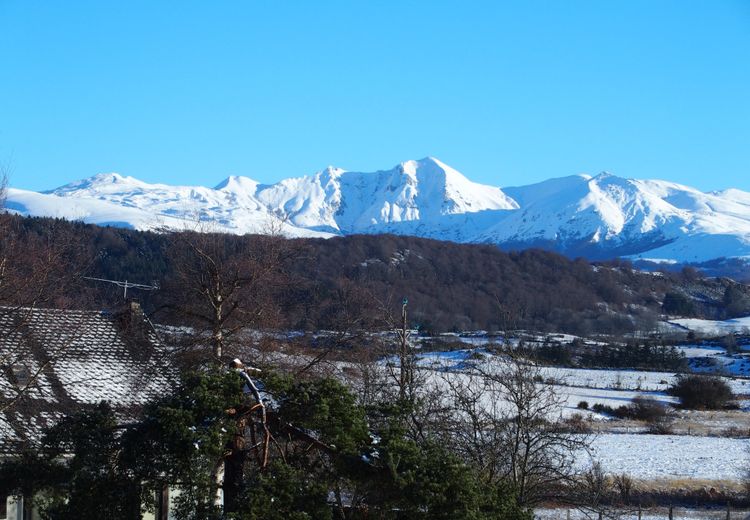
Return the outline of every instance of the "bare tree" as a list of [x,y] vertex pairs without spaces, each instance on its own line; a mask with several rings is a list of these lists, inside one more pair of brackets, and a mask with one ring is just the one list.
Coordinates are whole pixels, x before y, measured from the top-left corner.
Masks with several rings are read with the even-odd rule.
[[300,338],[302,345],[297,345],[298,349],[309,354],[307,362],[295,372],[298,376],[319,369],[333,353],[348,354],[349,360],[365,369],[361,363],[367,361],[368,365],[383,352],[380,337],[373,333],[382,327],[382,321],[373,307],[373,302],[377,300],[368,289],[343,277],[336,281],[331,291],[330,302],[324,309],[322,319],[326,332],[323,336],[316,333],[315,347],[306,349],[304,343],[308,346],[312,343],[309,337]]
[[209,344],[213,358],[220,359],[231,353],[226,350],[232,345],[238,334],[247,329],[275,325],[279,317],[279,308],[273,300],[274,292],[284,285],[284,262],[292,255],[294,250],[286,239],[278,236],[249,236],[241,237],[213,232],[202,229],[170,234],[169,252],[173,273],[163,286],[165,293],[170,295],[170,300],[165,307],[173,316],[183,321],[187,319],[194,328],[196,343]]
[[501,478],[507,454],[504,443],[507,418],[506,408],[502,399],[498,399],[496,393],[488,390],[488,383],[481,375],[474,372],[454,372],[446,371],[441,375],[442,385],[446,390],[445,395],[447,413],[443,414],[442,434],[445,444],[452,446],[457,455],[477,469],[486,481],[495,482]]
[[538,367],[520,358],[506,354],[492,355],[467,373],[443,375],[451,410],[446,423],[448,440],[463,458],[479,469],[488,481],[506,481],[513,485],[520,503],[526,506],[533,506],[548,498],[552,498],[563,486],[574,482],[576,473],[574,466],[575,457],[588,449],[590,439],[586,434],[573,433],[561,426],[560,422],[564,401],[553,385],[544,383]]
[[[0,412],[4,412],[18,404],[22,398],[36,388],[41,375],[49,365],[63,356],[81,332],[81,316],[71,314],[65,321],[66,325],[49,332],[44,345],[37,346],[35,356],[29,349],[39,341],[34,338],[34,329],[40,327],[38,309],[52,307],[63,310],[68,304],[66,292],[73,284],[78,282],[85,265],[85,260],[68,228],[56,221],[43,221],[31,229],[24,224],[23,218],[0,211],[0,370],[4,371],[0,393]],[[4,203],[8,179],[7,173],[3,171],[0,177],[0,204]]]
[[0,167],[0,212],[4,210],[7,199],[7,192],[9,179],[8,178],[7,169],[3,167]]
[[416,364],[416,356],[413,347],[410,342],[411,331],[408,326],[407,317],[407,310],[408,300],[403,297],[401,308],[400,318],[396,319],[389,311],[389,306],[385,308],[386,321],[395,337],[397,363],[393,362],[389,363],[390,373],[398,388],[398,399],[402,402],[414,402],[417,397]]

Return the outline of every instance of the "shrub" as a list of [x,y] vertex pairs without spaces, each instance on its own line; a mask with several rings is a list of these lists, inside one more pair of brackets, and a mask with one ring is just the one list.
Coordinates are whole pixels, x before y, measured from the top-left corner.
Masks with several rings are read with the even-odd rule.
[[605,414],[619,418],[625,418],[629,417],[628,412],[628,407],[623,405],[616,408],[600,403],[595,403],[592,408],[593,411],[597,413]]
[[599,403],[594,404],[592,408],[595,412],[605,414],[622,419],[634,419],[643,421],[647,423],[647,432],[657,434],[667,434],[672,433],[672,416],[669,410],[666,406],[659,402],[642,395],[635,397],[629,405],[625,405],[614,408],[610,406]]
[[591,425],[582,414],[578,413],[574,413],[563,421],[563,426],[564,430],[573,433],[583,434],[591,432]]
[[729,426],[720,433],[720,436],[724,437],[739,438],[745,438],[750,437],[750,430],[741,428],[737,426]]
[[631,499],[635,486],[633,479],[627,474],[624,473],[619,475],[615,475],[613,478],[613,482],[615,489],[619,492],[622,503],[626,505],[630,504]]
[[589,403],[586,401],[581,401],[577,404],[577,408],[579,409],[588,410],[589,408]]
[[690,375],[680,377],[670,388],[668,392],[680,400],[681,407],[688,409],[721,409],[730,406],[731,402],[734,397],[730,387],[723,379],[713,376]]
[[630,417],[634,419],[650,422],[661,419],[668,415],[668,411],[665,405],[657,401],[642,395],[637,395],[628,407]]
[[671,415],[665,415],[665,416],[652,419],[647,422],[647,429],[648,433],[660,435],[668,435],[673,433],[673,423]]
[[606,409],[604,408],[607,408],[611,410],[611,407],[606,406],[600,403],[595,403],[592,408],[593,411],[597,413],[607,413]]

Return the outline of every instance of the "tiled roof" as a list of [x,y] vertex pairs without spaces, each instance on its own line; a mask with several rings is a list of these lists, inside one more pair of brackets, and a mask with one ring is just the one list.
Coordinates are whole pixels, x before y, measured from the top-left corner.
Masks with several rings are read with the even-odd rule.
[[[103,401],[109,401],[116,412],[125,420],[132,419],[146,402],[165,393],[171,386],[172,372],[156,333],[136,305],[117,313],[0,307],[0,409],[8,408],[0,412],[0,453],[14,453],[23,445],[38,441],[42,430],[66,414]],[[19,389],[26,388],[18,399]]]

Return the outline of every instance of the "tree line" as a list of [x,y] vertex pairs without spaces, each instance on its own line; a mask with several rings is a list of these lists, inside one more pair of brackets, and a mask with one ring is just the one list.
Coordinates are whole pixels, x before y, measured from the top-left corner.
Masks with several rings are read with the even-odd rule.
[[[246,266],[269,254],[278,254],[286,282],[257,283],[252,292],[259,298],[272,298],[276,303],[276,318],[282,328],[309,330],[337,328],[357,306],[359,314],[374,313],[384,302],[407,295],[414,306],[413,325],[427,332],[466,330],[504,331],[511,327],[550,332],[622,334],[653,331],[660,313],[718,319],[750,313],[750,293],[746,287],[726,279],[703,279],[693,270],[652,274],[637,272],[627,261],[592,263],[539,250],[504,252],[491,245],[471,245],[392,235],[362,235],[337,238],[285,240],[267,236],[242,236],[202,233],[210,238],[212,249],[225,265]],[[168,303],[175,300],[174,290],[188,273],[182,272],[186,259],[198,252],[189,246],[196,232],[156,233],[41,219],[9,216],[16,239],[26,244],[55,239],[51,234],[62,235],[72,254],[59,257],[59,270],[94,277],[159,284],[161,290],[139,296],[148,312],[166,321],[185,320],[186,313],[173,314]],[[65,288],[64,299],[80,307],[116,307],[122,299],[120,291],[105,285],[81,279]],[[22,249],[19,254],[31,258],[34,251]]]

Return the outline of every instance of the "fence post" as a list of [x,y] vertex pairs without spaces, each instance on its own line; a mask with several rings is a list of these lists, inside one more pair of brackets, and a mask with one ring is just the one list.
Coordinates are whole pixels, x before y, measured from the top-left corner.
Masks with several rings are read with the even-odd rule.
[[673,506],[670,506],[669,509],[669,520],[673,520]]
[[571,514],[570,509],[568,509],[566,515],[567,520],[571,520]]
[[730,502],[727,502],[727,509],[726,516],[726,520],[731,520],[731,507]]
[[638,510],[638,520],[642,520],[642,511],[641,506],[639,503]]

